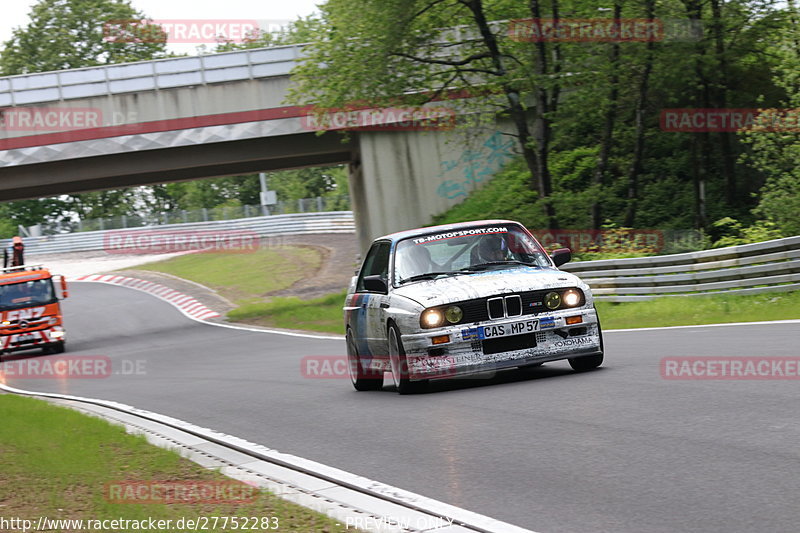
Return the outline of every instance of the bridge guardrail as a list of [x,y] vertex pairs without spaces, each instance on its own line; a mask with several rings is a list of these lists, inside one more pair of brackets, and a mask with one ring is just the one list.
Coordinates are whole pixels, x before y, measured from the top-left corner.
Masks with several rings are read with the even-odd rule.
[[652,299],[661,296],[699,296],[713,294],[754,294],[770,292],[800,290],[800,235],[758,243],[741,245],[725,248],[660,256],[566,263],[561,269],[578,275],[589,284],[596,299],[615,302],[626,302]]
[[240,50],[230,52],[88,67],[63,71],[56,71],[0,77],[0,107],[27,105],[131,92],[235,81],[247,79],[264,78],[288,74],[301,58],[304,44],[267,48]]
[[263,237],[320,233],[355,233],[355,223],[352,211],[340,211],[338,212],[327,212],[265,216],[228,220],[175,224],[113,230],[71,233],[25,238],[25,256],[45,254],[103,250],[106,245],[106,235],[121,231],[131,235],[137,232],[157,231],[162,233],[172,231],[251,231]]

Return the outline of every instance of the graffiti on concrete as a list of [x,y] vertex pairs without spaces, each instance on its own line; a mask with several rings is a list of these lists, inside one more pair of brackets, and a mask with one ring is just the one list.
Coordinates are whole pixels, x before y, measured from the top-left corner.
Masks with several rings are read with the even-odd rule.
[[478,149],[465,149],[457,159],[441,162],[439,178],[445,178],[437,189],[437,194],[442,198],[452,199],[462,196],[467,196],[476,185],[496,172],[510,159],[514,156],[513,147],[515,141],[499,131],[495,131]]

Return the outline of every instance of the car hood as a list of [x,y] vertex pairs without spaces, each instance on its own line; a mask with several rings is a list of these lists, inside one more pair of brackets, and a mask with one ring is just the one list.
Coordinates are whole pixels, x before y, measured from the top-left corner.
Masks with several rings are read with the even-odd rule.
[[427,307],[498,295],[553,288],[583,286],[581,280],[573,274],[551,268],[541,268],[521,266],[468,274],[451,276],[432,280],[413,283],[394,289],[393,293],[413,300]]

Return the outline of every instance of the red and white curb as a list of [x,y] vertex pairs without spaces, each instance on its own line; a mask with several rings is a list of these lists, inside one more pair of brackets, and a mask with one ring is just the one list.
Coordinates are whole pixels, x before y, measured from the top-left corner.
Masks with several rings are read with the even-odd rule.
[[202,321],[220,317],[221,315],[207,307],[195,299],[187,295],[160,284],[140,279],[116,275],[93,274],[77,277],[69,280],[75,282],[88,282],[103,283],[127,287],[148,293],[175,306],[185,315],[191,318]]

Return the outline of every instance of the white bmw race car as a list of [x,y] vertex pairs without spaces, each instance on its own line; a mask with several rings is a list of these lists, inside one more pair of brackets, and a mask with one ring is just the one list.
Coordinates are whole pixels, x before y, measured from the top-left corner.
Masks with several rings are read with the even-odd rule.
[[515,367],[537,366],[544,362],[567,359],[574,370],[583,371],[598,367],[603,361],[602,334],[589,286],[574,275],[557,269],[572,257],[568,249],[556,250],[551,257],[520,223],[504,220],[489,220],[424,228],[397,233],[376,239],[369,250],[358,275],[353,278],[344,307],[347,349],[351,380],[356,390],[376,390],[382,387],[384,371],[390,371],[397,389],[402,394],[417,390],[427,381]]

